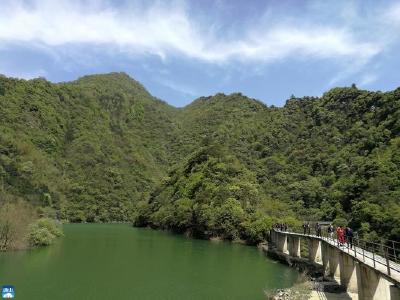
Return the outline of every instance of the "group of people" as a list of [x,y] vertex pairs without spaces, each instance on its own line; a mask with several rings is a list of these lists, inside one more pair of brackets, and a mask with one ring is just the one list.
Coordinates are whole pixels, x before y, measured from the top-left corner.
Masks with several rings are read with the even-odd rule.
[[338,226],[336,230],[336,235],[338,243],[341,246],[347,243],[348,247],[352,248],[353,246],[353,239],[354,235],[353,230],[349,227],[344,227]]
[[[336,238],[339,246],[343,246],[346,242],[349,248],[353,248],[353,239],[354,235],[353,231],[350,227],[346,226],[347,227],[338,226],[335,230],[334,225],[330,224],[327,228],[328,237],[333,240],[334,239],[334,235],[336,232]],[[273,225],[274,229],[285,232],[289,231],[288,225],[284,223],[277,223]],[[317,222],[314,227],[315,231],[315,235],[322,238],[322,225]],[[309,222],[302,224],[303,230],[303,234],[311,235],[311,227]]]
[[[310,223],[308,222],[306,223],[304,223],[302,227],[303,227],[303,234],[307,234],[309,235],[311,234],[311,230]],[[315,234],[319,237],[323,236],[322,235],[322,225],[317,222],[315,225]]]
[[305,223],[304,223],[302,227],[303,227],[303,234],[307,234],[309,235],[311,234],[310,230],[310,226],[309,222]]
[[[344,245],[346,243],[351,249],[353,246],[353,239],[354,235],[353,230],[349,227],[344,227],[338,226],[335,230],[332,224],[330,224],[327,229],[328,237],[332,240],[335,232],[336,232],[336,238],[340,246]],[[315,235],[319,237],[323,236],[322,235],[322,225],[317,222],[315,225]],[[311,230],[310,223],[308,222],[303,224],[303,234],[307,234],[309,235],[311,234]]]
[[273,228],[277,229],[275,230],[283,231],[287,232],[288,231],[288,227],[286,223],[277,223],[273,225]]

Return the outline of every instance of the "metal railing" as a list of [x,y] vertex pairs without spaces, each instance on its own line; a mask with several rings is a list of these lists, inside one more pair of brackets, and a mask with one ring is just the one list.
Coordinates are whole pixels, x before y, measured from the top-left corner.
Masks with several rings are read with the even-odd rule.
[[358,238],[357,232],[354,237],[344,236],[344,240],[340,241],[336,236],[336,232],[330,234],[325,230],[321,231],[319,235],[317,233],[313,234],[309,230],[303,231],[305,230],[294,230],[287,228],[285,232],[283,229],[274,227],[275,230],[283,232],[294,233],[320,238],[337,247],[343,251],[353,255],[360,260],[364,262],[368,262],[368,258],[375,268],[380,265],[385,267],[386,273],[390,276],[393,271],[400,272],[400,242],[389,240],[382,240],[379,242],[372,242]]

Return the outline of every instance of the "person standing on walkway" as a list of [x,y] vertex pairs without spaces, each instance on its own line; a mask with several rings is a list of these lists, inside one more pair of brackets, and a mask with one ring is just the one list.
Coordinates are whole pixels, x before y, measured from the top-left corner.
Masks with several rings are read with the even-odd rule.
[[303,229],[303,234],[305,235],[307,230],[307,226],[306,223],[303,223],[303,227],[302,225]]
[[345,243],[345,231],[343,227],[340,227],[340,241],[341,245],[344,245]]
[[348,225],[345,230],[347,244],[350,249],[353,247],[353,235],[354,237],[353,231]]
[[310,235],[310,225],[308,221],[307,226],[307,234]]
[[334,229],[331,223],[328,227],[327,231],[328,233],[329,238],[332,239],[333,239],[333,235]]
[[342,245],[343,237],[343,231],[341,227],[339,225],[336,230],[336,232],[337,240],[339,245]]
[[318,237],[322,237],[321,233],[322,229],[321,225],[317,223],[318,224],[317,229],[317,235]]

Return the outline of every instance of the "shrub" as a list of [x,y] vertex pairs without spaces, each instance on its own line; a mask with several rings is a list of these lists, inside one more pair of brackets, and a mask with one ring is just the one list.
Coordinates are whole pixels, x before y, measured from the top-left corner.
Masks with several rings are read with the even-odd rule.
[[47,228],[43,227],[41,227],[33,226],[29,234],[29,242],[32,247],[42,246],[46,246],[51,244],[55,238],[55,237]]
[[46,218],[42,218],[31,224],[28,237],[29,242],[30,246],[34,247],[41,246],[46,246],[52,244],[55,239],[63,235],[62,231],[59,225],[54,220]]
[[240,225],[244,219],[245,214],[241,206],[240,202],[232,198],[228,198],[224,204],[220,206],[217,210],[216,219],[216,225],[217,231],[219,235],[226,239],[232,240],[239,239],[240,237],[239,229]]
[[268,233],[272,226],[273,222],[271,217],[267,216],[265,216],[257,215],[257,218],[251,222],[243,222],[242,225],[244,228],[244,236],[247,242],[251,244],[256,244],[265,240],[268,234]]

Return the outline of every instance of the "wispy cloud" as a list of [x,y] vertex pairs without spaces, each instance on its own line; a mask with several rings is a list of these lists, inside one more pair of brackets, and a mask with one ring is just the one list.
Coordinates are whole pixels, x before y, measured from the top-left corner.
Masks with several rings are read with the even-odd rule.
[[[45,49],[55,57],[60,52],[84,63],[91,60],[81,51],[68,50],[77,46],[92,49],[105,49],[104,52],[128,55],[155,55],[164,60],[182,56],[212,64],[225,65],[232,62],[263,64],[273,63],[287,59],[323,59],[331,60],[343,65],[342,71],[331,80],[332,84],[351,74],[357,73],[377,55],[383,52],[388,41],[378,35],[383,26],[392,27],[400,24],[400,5],[393,5],[390,9],[379,12],[392,25],[379,25],[376,21],[363,20],[355,5],[346,6],[338,18],[349,19],[349,15],[354,22],[321,22],[314,18],[306,19],[294,16],[276,16],[266,13],[264,17],[249,23],[238,33],[226,26],[218,26],[219,19],[210,23],[195,17],[195,12],[191,11],[189,3],[184,1],[164,2],[127,2],[97,1],[35,0],[29,1],[5,0],[0,3],[0,45],[4,47],[18,43],[24,43]],[[394,31],[393,27],[385,31]],[[222,27],[227,32],[220,32]]]
[[396,4],[392,4],[387,10],[384,16],[385,17],[383,20],[383,21],[394,24],[395,25],[400,26],[400,3],[394,3]]
[[190,96],[195,97],[199,96],[199,94],[193,87],[179,83],[179,84],[168,79],[159,79],[158,82],[164,86],[177,92]]
[[280,24],[255,23],[252,28],[248,28],[243,36],[239,36],[229,39],[224,39],[219,35],[207,32],[211,24],[196,23],[182,2],[178,2],[168,5],[157,2],[151,5],[144,6],[111,7],[108,2],[61,1],[34,1],[29,4],[20,1],[2,2],[0,17],[0,42],[36,42],[50,47],[75,44],[114,45],[125,51],[153,54],[165,58],[169,55],[177,54],[210,62],[220,63],[235,59],[267,62],[292,56],[302,56],[307,55],[322,58],[346,57],[365,61],[380,52],[380,46],[370,41],[360,41],[350,32],[345,29],[325,26],[317,26],[307,23],[303,26]]
[[363,75],[359,84],[362,87],[364,87],[370,84],[375,82],[378,78],[378,75],[376,74],[368,73],[364,75]]
[[47,73],[45,70],[41,69],[32,70],[28,72],[24,71],[19,71],[13,70],[7,67],[1,66],[1,63],[0,65],[0,74],[3,74],[11,77],[27,79],[32,79],[40,77],[44,77],[48,74]]

